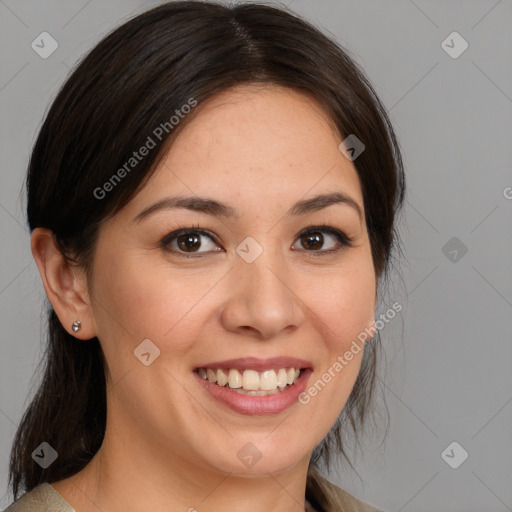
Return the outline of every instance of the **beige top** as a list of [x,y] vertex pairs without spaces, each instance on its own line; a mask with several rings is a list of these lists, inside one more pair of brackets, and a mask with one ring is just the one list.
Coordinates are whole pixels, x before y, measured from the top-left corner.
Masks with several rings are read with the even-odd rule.
[[74,508],[48,483],[41,483],[29,492],[25,494],[7,508],[4,512],[76,512]]
[[[76,512],[74,508],[48,483],[42,483],[23,495],[16,501],[7,508],[4,512]],[[350,504],[350,512],[383,512],[343,491],[346,495],[351,497]],[[306,510],[309,512],[317,512],[312,507],[306,500]]]

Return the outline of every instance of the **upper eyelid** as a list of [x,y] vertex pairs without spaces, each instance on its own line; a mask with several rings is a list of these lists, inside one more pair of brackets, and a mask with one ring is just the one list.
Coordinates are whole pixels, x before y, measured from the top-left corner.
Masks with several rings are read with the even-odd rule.
[[[218,238],[209,231],[199,227],[192,226],[178,229],[166,235],[162,240],[162,245],[166,245],[175,240],[180,235],[188,233],[198,233],[211,239],[215,244],[219,245],[220,242],[216,239]],[[339,235],[347,240],[347,246],[354,240],[347,235],[345,231],[330,225],[327,224],[323,225],[315,225],[304,228],[293,238],[296,239],[305,233],[317,231],[322,231],[327,233],[332,236],[336,237]],[[328,252],[324,250],[325,251],[307,251],[310,252]],[[183,254],[187,254],[185,251]],[[201,254],[200,252],[195,254]]]

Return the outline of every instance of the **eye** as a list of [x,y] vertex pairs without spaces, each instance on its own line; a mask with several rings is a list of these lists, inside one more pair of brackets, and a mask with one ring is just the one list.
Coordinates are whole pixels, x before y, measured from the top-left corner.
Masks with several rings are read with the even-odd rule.
[[[317,255],[336,252],[340,250],[344,247],[353,247],[353,239],[349,237],[341,231],[335,228],[324,225],[322,226],[314,226],[307,229],[300,234],[298,239],[307,252],[320,253]],[[323,248],[326,238],[322,233],[327,233],[327,239],[334,240],[334,246],[331,242],[331,247],[327,249]]]
[[[163,250],[167,252],[177,254],[180,256],[192,258],[208,252],[219,252],[223,250],[217,244],[213,236],[206,231],[202,229],[198,225],[177,230],[167,235],[161,240],[160,244]],[[337,252],[345,247],[352,247],[353,239],[349,237],[341,231],[329,226],[324,225],[320,226],[312,226],[301,232],[298,239],[306,252],[315,253],[319,255]],[[326,241],[331,240],[331,245],[328,249],[323,248]],[[201,241],[203,237],[207,240],[206,244]]]
[[[212,251],[219,251],[213,248],[216,244],[212,236],[206,231],[196,226],[192,226],[192,227],[180,229],[169,234],[161,241],[161,246],[166,252],[177,253],[181,256],[188,257],[195,257],[194,254],[199,254]],[[210,240],[210,244],[204,244],[201,240],[203,237]],[[205,250],[200,251],[203,247]]]

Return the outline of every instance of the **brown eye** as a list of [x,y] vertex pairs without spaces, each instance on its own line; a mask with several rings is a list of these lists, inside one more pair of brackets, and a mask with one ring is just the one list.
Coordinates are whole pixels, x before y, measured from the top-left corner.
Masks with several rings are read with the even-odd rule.
[[177,244],[179,248],[187,252],[193,252],[200,248],[201,244],[200,237],[195,234],[186,233],[181,235],[176,238]]
[[209,234],[205,231],[201,229],[181,229],[167,235],[161,242],[161,246],[165,251],[185,256],[193,256],[197,255],[200,256],[208,252],[216,252],[220,249]]
[[[207,255],[210,252],[218,252],[223,250],[215,241],[214,237],[204,230],[194,226],[172,232],[162,239],[160,243],[163,250],[167,252],[186,257],[199,257]],[[335,253],[343,248],[352,246],[352,240],[344,233],[333,227],[319,226],[313,226],[300,234],[298,238],[303,251],[316,255]]]
[[307,234],[301,236],[301,241],[303,245],[306,249],[311,249],[316,250],[321,249],[324,241],[324,238],[320,232],[311,232]]
[[[351,247],[353,240],[344,233],[335,228],[323,226],[315,226],[305,231],[303,231],[299,237],[300,242],[305,251],[319,254],[332,253],[337,251],[344,247]],[[324,244],[328,243],[331,239],[330,247],[325,248]]]

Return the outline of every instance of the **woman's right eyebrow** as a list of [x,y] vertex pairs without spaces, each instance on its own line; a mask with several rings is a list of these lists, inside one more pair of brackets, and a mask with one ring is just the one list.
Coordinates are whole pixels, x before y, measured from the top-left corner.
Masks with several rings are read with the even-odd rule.
[[[145,208],[140,213],[136,215],[132,222],[137,223],[159,211],[182,208],[219,217],[239,219],[241,214],[233,207],[218,201],[214,199],[196,196],[170,196],[159,200]],[[337,192],[322,194],[296,202],[286,213],[284,217],[297,216],[302,215],[323,209],[335,204],[345,204],[356,210],[361,221],[363,217],[362,209],[358,202],[344,192],[339,191]]]

